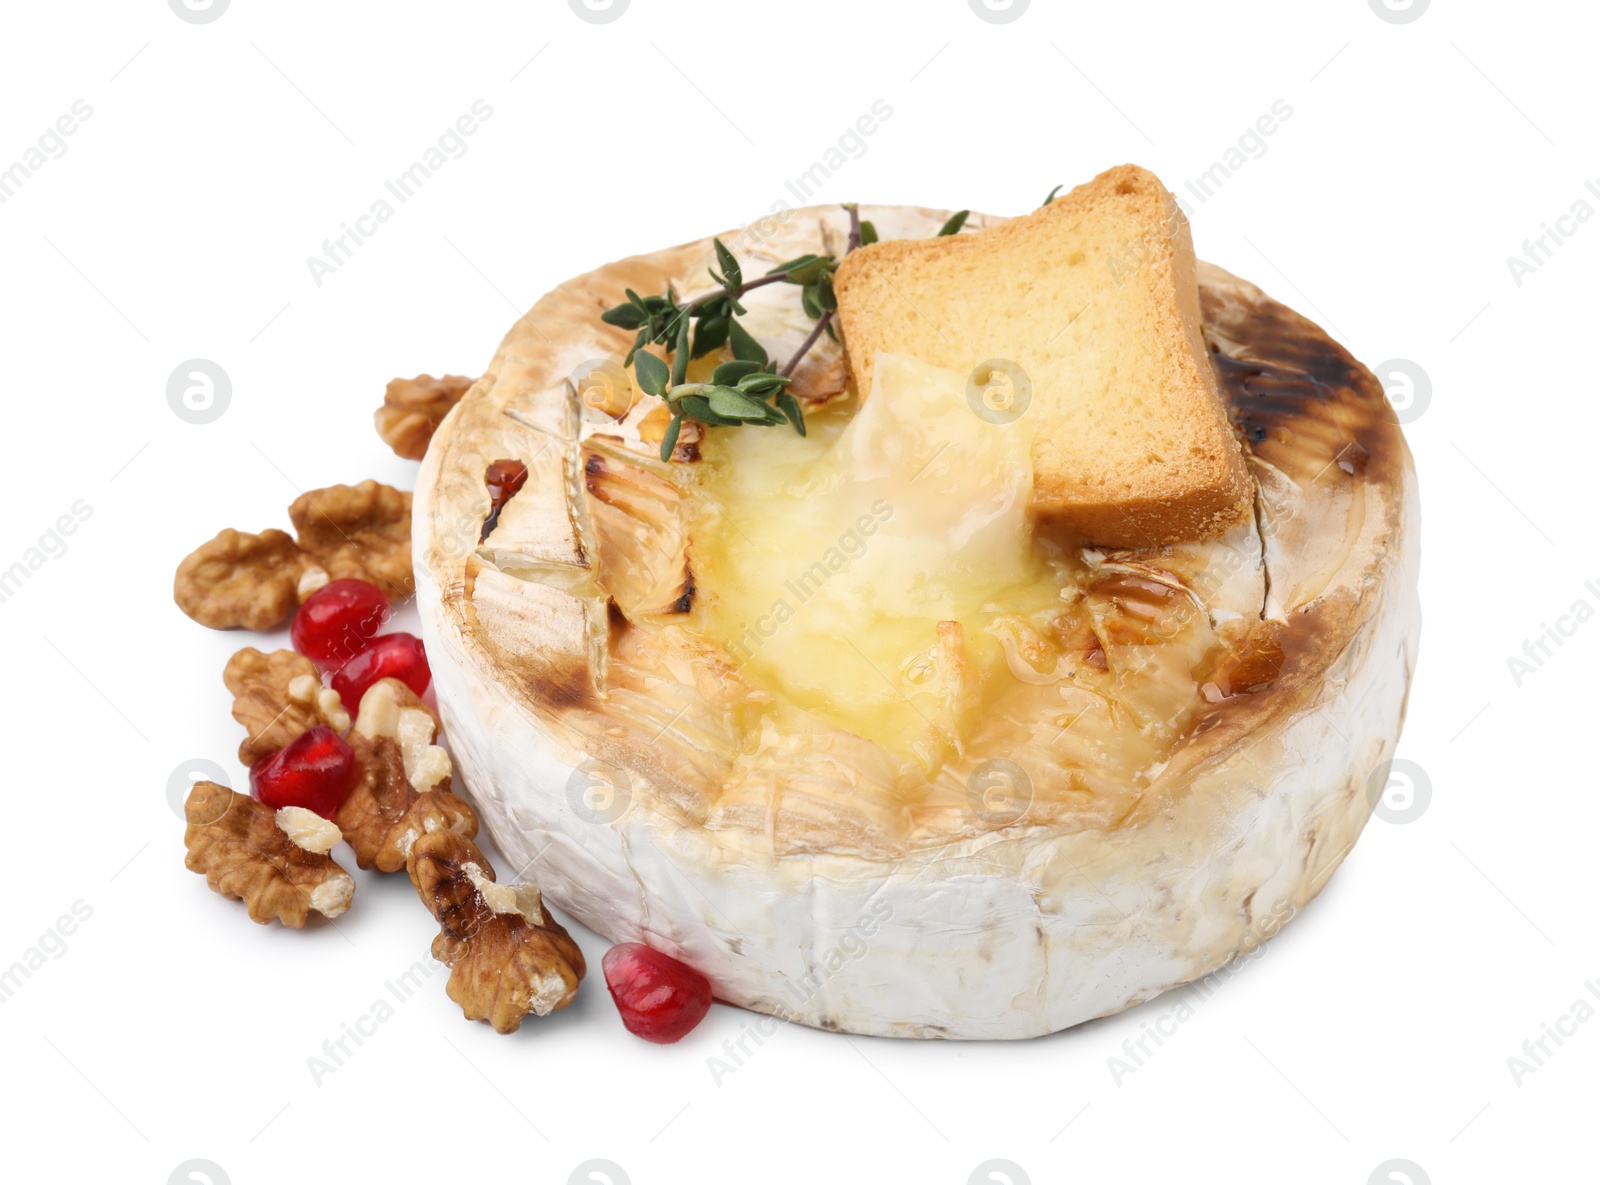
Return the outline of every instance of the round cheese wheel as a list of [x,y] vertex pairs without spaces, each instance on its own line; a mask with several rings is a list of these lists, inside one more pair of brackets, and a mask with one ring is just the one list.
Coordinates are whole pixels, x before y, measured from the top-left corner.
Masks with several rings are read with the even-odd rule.
[[[708,529],[700,471],[713,442],[688,423],[671,464],[658,460],[659,401],[616,398],[630,335],[599,320],[626,292],[704,292],[715,257],[710,238],[605,266],[554,289],[511,329],[485,374],[436,432],[415,494],[414,551],[423,630],[449,742],[484,823],[511,864],[552,902],[612,941],[645,941],[701,970],[722,1000],[809,1025],[871,1035],[978,1039],[1034,1037],[1117,1011],[1204,975],[1263,942],[1320,890],[1355,842],[1375,803],[1369,787],[1397,741],[1418,640],[1418,511],[1414,468],[1386,396],[1375,378],[1315,325],[1222,269],[1199,265],[1206,343],[1257,486],[1253,519],[1224,540],[1143,550],[1080,549],[1070,558],[1091,641],[1056,685],[1027,689],[1032,717],[998,711],[914,759],[791,702],[696,625],[711,589],[695,583],[696,539]],[[806,252],[842,252],[849,223],[844,210],[814,207],[722,236],[751,275]],[[775,358],[791,353],[812,327],[790,285],[753,290],[743,322]],[[797,374],[796,393],[817,409],[849,399],[840,348],[824,339]],[[863,207],[883,238],[933,235],[946,212],[904,207]],[[1157,661],[1171,639],[1137,634],[1168,599],[1187,607],[1182,662]],[[1040,727],[1047,696],[1096,704],[1083,726]],[[485,475],[501,460],[526,465],[527,482],[498,508]]]

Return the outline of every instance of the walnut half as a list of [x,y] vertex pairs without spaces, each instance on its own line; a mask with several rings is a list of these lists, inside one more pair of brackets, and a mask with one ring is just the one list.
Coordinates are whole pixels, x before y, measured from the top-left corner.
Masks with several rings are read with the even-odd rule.
[[337,485],[304,493],[289,506],[289,516],[296,530],[299,547],[334,579],[363,579],[381,588],[392,601],[404,599],[415,591],[411,559],[411,494],[369,479],[355,485]]
[[411,494],[368,479],[354,486],[338,485],[301,494],[288,509],[299,538],[274,529],[252,534],[226,529],[182,560],[174,579],[174,600],[189,617],[216,629],[246,628],[263,632],[279,625],[308,597],[333,579],[355,578],[377,585],[393,601],[404,599],[414,591],[410,546]]
[[354,879],[327,855],[340,836],[337,828],[312,812],[295,806],[277,810],[216,784],[197,782],[186,801],[185,866],[205,876],[209,885],[222,896],[242,899],[252,920],[265,925],[275,919],[292,928],[302,928],[312,910],[332,919],[346,912],[354,891]]
[[297,588],[308,562],[293,538],[281,530],[269,529],[255,535],[226,528],[179,563],[174,582],[174,599],[186,615],[209,628],[267,630],[279,625],[297,605]]
[[469,1019],[488,1021],[500,1034],[516,1031],[528,1014],[543,1016],[570,1004],[586,971],[583,955],[566,930],[544,910],[538,890],[531,885],[502,886],[495,882],[493,870],[472,840],[449,832],[434,832],[420,837],[412,848],[407,869],[421,899],[442,928],[431,949],[435,959],[452,967],[446,991]]
[[239,761],[248,766],[282,748],[316,725],[325,725],[341,733],[350,726],[350,718],[343,708],[338,693],[323,686],[317,666],[308,658],[288,649],[267,653],[248,647],[236,652],[224,669],[224,682],[234,697],[232,715],[248,732],[239,749]]
[[351,789],[334,818],[355,853],[359,868],[389,873],[406,868],[407,855],[418,838],[433,831],[450,831],[472,839],[478,832],[478,819],[469,805],[450,791],[451,762],[446,750],[434,743],[439,735],[439,720],[404,683],[390,677],[374,684],[363,696],[348,742],[354,750],[358,772]]
[[445,416],[463,397],[476,380],[459,376],[445,376],[437,379],[425,374],[411,379],[396,378],[387,384],[383,404],[373,415],[379,435],[399,457],[421,461],[435,430]]

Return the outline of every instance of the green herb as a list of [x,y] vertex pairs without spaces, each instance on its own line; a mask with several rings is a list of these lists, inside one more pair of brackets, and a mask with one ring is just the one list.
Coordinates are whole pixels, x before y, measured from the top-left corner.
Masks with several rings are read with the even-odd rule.
[[847,243],[847,254],[859,247],[879,241],[878,233],[873,222],[860,219],[859,204],[848,202],[845,206],[850,218],[850,227]]
[[661,452],[664,460],[670,457],[677,444],[681,431],[683,416],[675,413],[670,420],[663,437]]
[[635,360],[635,370],[636,380],[640,390],[651,395],[665,397],[669,386],[669,370],[665,362],[650,353],[639,353]]
[[[710,271],[716,290],[683,303],[669,286],[665,294],[643,297],[629,288],[626,302],[602,313],[604,323],[637,332],[623,365],[633,366],[639,391],[664,399],[673,414],[660,446],[662,460],[669,460],[686,418],[714,426],[791,425],[802,437],[806,433],[801,402],[785,390],[803,358],[826,331],[833,338],[832,320],[837,306],[831,279],[839,261],[831,255],[806,254],[777,266],[758,278],[746,280],[738,258],[719,240],[713,240],[716,264]],[[739,298],[758,287],[781,282],[799,286],[802,308],[818,323],[793,356],[779,368],[737,319],[747,312]],[[735,358],[718,366],[707,384],[686,382],[689,361],[726,345]],[[851,229],[847,251],[878,238],[871,223],[862,223],[855,207],[850,205]],[[646,349],[650,345],[663,346],[667,361]]]
[[[686,418],[715,427],[790,425],[801,436],[807,435],[801,402],[787,390],[800,363],[824,333],[837,341],[833,321],[838,307],[832,280],[840,261],[832,255],[806,254],[781,264],[757,278],[746,280],[738,258],[718,239],[713,241],[716,263],[708,272],[718,288],[685,302],[669,287],[663,295],[642,296],[628,288],[625,302],[603,312],[602,322],[637,333],[623,365],[633,367],[639,391],[663,399],[672,413],[659,452],[663,461],[670,460]],[[797,285],[802,308],[816,323],[795,354],[779,367],[738,319],[747,312],[739,299],[753,289],[776,283]],[[687,383],[688,362],[727,345],[734,359],[717,366],[709,382]],[[879,240],[874,223],[861,220],[856,204],[847,204],[850,227],[845,253]],[[967,210],[954,215],[938,233],[957,234],[967,217]],[[664,357],[648,351],[651,345],[661,346]]]
[[952,215],[944,224],[937,233],[937,237],[955,235],[960,231],[970,215],[970,210],[961,210]]
[[736,321],[730,321],[729,326],[728,343],[736,360],[757,362],[761,367],[766,367],[768,359],[765,349]]
[[1041,208],[1052,203],[1055,199],[1063,185],[1057,184],[1050,192],[1041,204]]

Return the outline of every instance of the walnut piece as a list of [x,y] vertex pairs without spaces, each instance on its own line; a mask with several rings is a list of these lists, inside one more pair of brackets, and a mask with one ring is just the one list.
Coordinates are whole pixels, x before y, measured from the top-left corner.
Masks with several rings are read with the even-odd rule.
[[234,698],[232,716],[246,728],[247,735],[239,749],[239,761],[248,766],[284,747],[314,725],[326,725],[341,733],[350,727],[350,718],[343,708],[337,692],[323,686],[317,666],[308,658],[290,650],[278,650],[268,654],[247,646],[235,654],[225,667],[223,679]]
[[289,806],[276,809],[275,820],[278,826],[296,846],[306,851],[321,854],[328,854],[343,838],[337,825],[306,807]]
[[440,728],[437,718],[401,681],[390,678],[375,683],[364,695],[348,740],[355,754],[358,773],[348,794],[334,818],[355,853],[359,868],[389,873],[405,868],[408,854],[419,837],[435,832],[451,832],[470,838],[478,833],[478,820],[471,807],[450,791],[450,756],[435,743]]
[[787,390],[797,398],[808,404],[820,405],[843,395],[847,389],[849,374],[843,351],[812,351],[798,367]]
[[414,590],[411,556],[411,494],[368,479],[354,486],[338,485],[301,494],[289,507],[289,516],[296,530],[300,548],[334,579],[362,579],[379,586],[393,601],[410,596]]
[[439,719],[403,681],[391,677],[376,681],[363,695],[353,727],[355,733],[368,738],[388,738],[398,742],[407,779],[418,792],[427,792],[452,775],[449,753],[435,743],[441,730]]
[[354,851],[359,867],[387,873],[404,869],[410,850],[421,837],[436,832],[456,833],[470,838],[478,833],[478,819],[470,807],[450,790],[448,781],[419,794],[407,779],[400,744],[391,737],[368,738],[353,732],[349,738],[359,772],[351,789],[334,818]]
[[333,919],[347,911],[354,889],[354,879],[326,854],[338,837],[335,828],[303,808],[274,809],[209,781],[197,782],[186,801],[185,866],[205,876],[209,885],[221,895],[242,900],[252,920],[265,925],[275,919],[292,928],[303,927],[311,910]]
[[[659,446],[663,441],[672,416],[667,404],[662,400],[643,415],[637,423],[641,441],[648,445]],[[703,436],[703,427],[698,421],[686,420],[681,424],[679,437],[671,459],[678,461],[693,461],[699,459],[698,445]]]
[[309,561],[298,582],[296,590],[298,600],[303,603],[312,595],[331,582],[331,577],[325,569]]
[[411,379],[396,378],[387,384],[383,405],[373,414],[378,433],[399,457],[421,461],[434,432],[447,413],[459,402],[476,380],[458,376],[445,376],[437,379],[425,374]]
[[296,589],[307,562],[299,547],[287,533],[272,528],[255,535],[226,528],[179,563],[174,582],[174,599],[183,612],[199,623],[215,629],[243,628],[260,631],[276,628],[297,605]]
[[339,485],[302,494],[288,509],[299,539],[273,528],[254,535],[227,528],[182,560],[174,580],[174,600],[189,617],[209,627],[269,630],[281,624],[300,603],[334,579],[353,578],[376,584],[392,600],[405,599],[415,591],[410,552],[411,494],[370,480],[354,486]]
[[434,957],[452,968],[446,991],[469,1019],[487,1021],[500,1033],[514,1032],[528,1013],[543,1016],[570,1003],[586,970],[582,953],[565,929],[544,910],[537,889],[530,885],[502,886],[495,883],[493,870],[472,840],[447,832],[435,832],[419,838],[411,852],[407,870],[420,897],[442,928],[431,949]]

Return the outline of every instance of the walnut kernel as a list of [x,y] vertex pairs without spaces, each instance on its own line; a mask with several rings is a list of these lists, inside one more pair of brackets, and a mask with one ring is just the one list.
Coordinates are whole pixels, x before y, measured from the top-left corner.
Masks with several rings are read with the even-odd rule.
[[446,991],[469,1019],[487,1021],[501,1034],[517,1030],[526,1015],[545,1015],[570,1003],[586,970],[583,955],[566,930],[548,914],[533,886],[498,886],[493,871],[479,849],[467,838],[446,832],[434,832],[417,840],[406,866],[420,898],[442,927],[432,947],[434,957],[452,968]]
[[312,726],[325,725],[341,733],[351,725],[337,693],[322,685],[318,669],[310,659],[291,650],[278,650],[267,654],[248,646],[235,654],[224,669],[224,683],[234,696],[232,716],[246,728],[247,735],[239,749],[239,760],[247,766],[283,748]]
[[199,623],[215,629],[243,628],[262,631],[277,627],[297,606],[297,588],[306,560],[289,534],[272,528],[255,535],[226,528],[179,563],[174,582],[174,599],[183,612]]
[[373,415],[379,435],[399,457],[421,461],[434,432],[447,414],[472,386],[475,380],[459,376],[446,376],[436,379],[427,374],[410,379],[397,378],[388,383],[383,404]]
[[415,591],[411,560],[411,494],[368,479],[354,486],[338,485],[304,493],[289,506],[289,515],[296,530],[300,548],[334,579],[363,579],[378,586],[393,600],[403,599]]
[[408,854],[420,837],[435,832],[453,832],[470,838],[477,834],[478,820],[471,808],[450,790],[450,760],[447,751],[433,743],[438,734],[438,718],[399,680],[383,679],[365,692],[348,740],[355,754],[359,774],[334,819],[355,851],[358,867],[392,873],[405,867]]
[[328,832],[302,816],[312,813],[289,807],[279,811],[216,784],[198,781],[186,800],[185,866],[205,876],[209,885],[221,895],[242,900],[251,919],[264,925],[275,919],[292,928],[302,927],[313,910],[331,919],[346,913],[354,891],[354,879],[330,858]]

